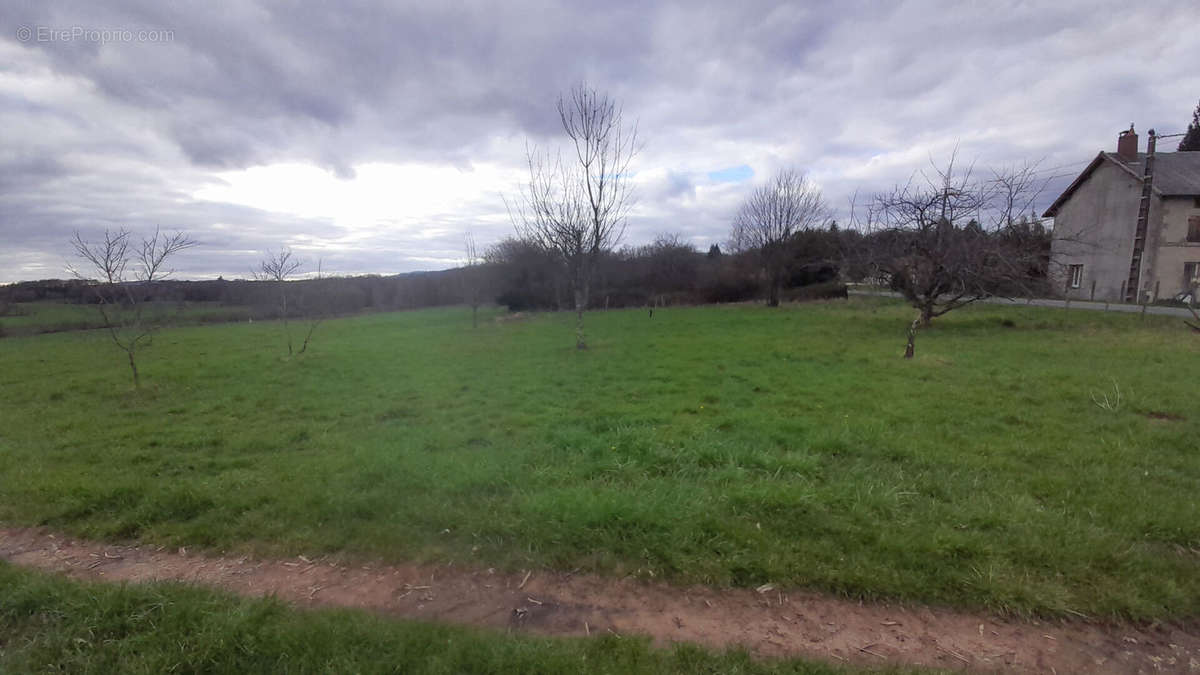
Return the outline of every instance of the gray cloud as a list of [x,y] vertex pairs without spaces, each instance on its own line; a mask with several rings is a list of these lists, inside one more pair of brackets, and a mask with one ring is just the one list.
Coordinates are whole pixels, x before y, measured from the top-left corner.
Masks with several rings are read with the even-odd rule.
[[[839,209],[852,194],[882,189],[952,150],[988,166],[1040,159],[1056,189],[1129,123],[1179,131],[1200,94],[1200,43],[1190,34],[1200,15],[1192,3],[1001,2],[981,4],[926,0],[907,2],[658,4],[619,2],[565,5],[350,2],[284,5],[234,0],[221,8],[157,2],[0,2],[0,229],[0,280],[61,275],[70,231],[95,232],[108,226],[184,228],[206,243],[178,267],[187,275],[244,274],[256,252],[288,242],[344,272],[392,272],[452,265],[467,227],[485,244],[508,233],[503,204],[494,188],[464,195],[442,211],[359,223],[327,213],[300,215],[196,198],[199,189],[220,183],[218,172],[285,163],[318,166],[342,181],[353,181],[367,163],[520,169],[522,142],[551,145],[559,135],[553,97],[582,78],[620,98],[647,143],[638,161],[639,201],[627,231],[629,243],[642,243],[658,232],[680,231],[700,245],[721,241],[749,182],[715,182],[708,173],[747,164],[759,180],[785,164],[807,169]],[[170,31],[169,41],[18,40],[18,26]]]

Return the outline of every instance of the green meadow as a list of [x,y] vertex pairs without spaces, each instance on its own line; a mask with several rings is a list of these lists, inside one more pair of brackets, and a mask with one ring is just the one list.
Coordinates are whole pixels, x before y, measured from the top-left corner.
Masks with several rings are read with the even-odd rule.
[[595,312],[586,316],[592,349],[575,351],[570,314],[511,317],[493,311],[473,330],[469,310],[457,308],[370,315],[327,321],[318,328],[308,353],[288,360],[279,324],[264,322],[177,327],[162,331],[140,359],[144,387],[132,390],[127,366],[101,330],[0,339],[0,523],[43,526],[90,538],[284,555],[339,552],[353,558],[445,562],[509,569],[554,568],[714,585],[802,587],[855,598],[925,602],[1019,614],[1164,619],[1200,616],[1200,405],[1200,341],[1176,319],[1017,307],[977,306],[947,315],[919,335],[915,360],[900,359],[911,310],[888,299],[856,299],[772,308],[745,305]]

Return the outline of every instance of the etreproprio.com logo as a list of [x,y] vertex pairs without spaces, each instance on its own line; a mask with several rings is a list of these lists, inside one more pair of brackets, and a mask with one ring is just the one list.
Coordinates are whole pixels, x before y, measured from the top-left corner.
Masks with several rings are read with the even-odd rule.
[[74,26],[61,28],[46,26],[34,26],[22,25],[17,28],[16,35],[19,42],[83,42],[104,44],[109,43],[170,42],[174,40],[175,31],[168,29],[134,29],[112,28],[93,28],[81,26]]

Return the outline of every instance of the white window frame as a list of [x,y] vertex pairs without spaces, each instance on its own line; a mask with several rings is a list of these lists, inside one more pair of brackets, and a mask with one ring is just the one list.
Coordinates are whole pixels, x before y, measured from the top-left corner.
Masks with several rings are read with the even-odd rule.
[[1082,284],[1084,265],[1082,264],[1070,264],[1068,267],[1070,278],[1070,282],[1069,287],[1075,289],[1080,288]]

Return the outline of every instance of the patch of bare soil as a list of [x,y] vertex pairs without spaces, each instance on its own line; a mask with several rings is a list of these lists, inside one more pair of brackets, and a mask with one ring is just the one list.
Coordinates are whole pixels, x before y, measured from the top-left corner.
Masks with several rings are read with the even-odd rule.
[[368,609],[395,616],[557,636],[585,636],[605,633],[649,635],[660,646],[685,641],[718,648],[739,645],[764,658],[793,656],[869,665],[900,664],[978,671],[1058,673],[1200,673],[1200,639],[1195,626],[1157,624],[1147,627],[1086,622],[1024,622],[934,608],[861,603],[764,586],[758,589],[688,588],[558,572],[536,572],[513,575],[447,565],[436,566],[355,564],[324,557],[266,560],[72,540],[35,528],[0,529],[0,556],[14,564],[63,573],[74,578],[129,582],[178,581],[254,596],[273,595],[299,606],[330,606]]

